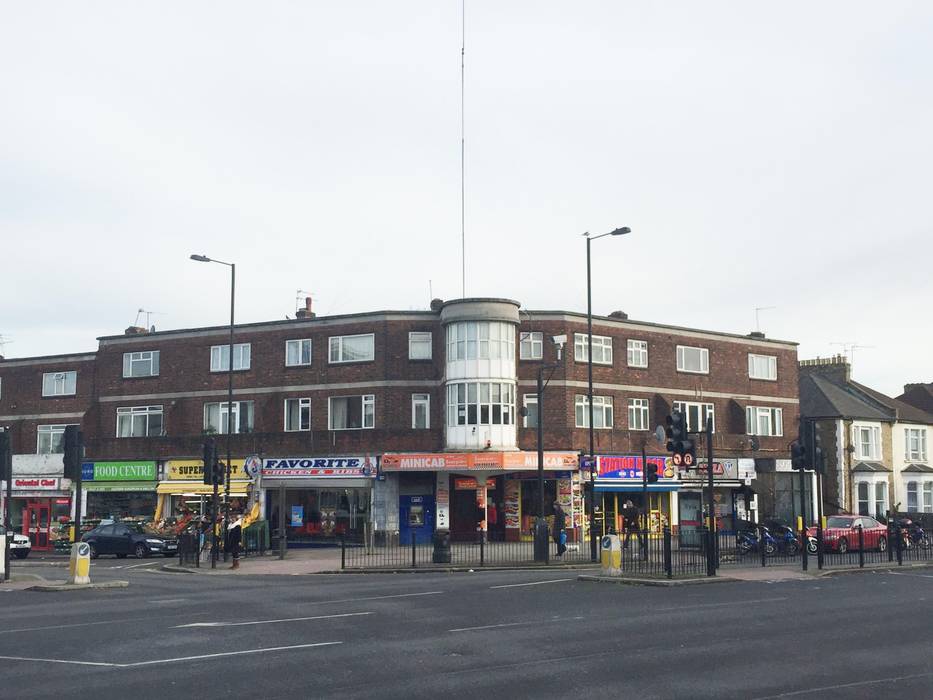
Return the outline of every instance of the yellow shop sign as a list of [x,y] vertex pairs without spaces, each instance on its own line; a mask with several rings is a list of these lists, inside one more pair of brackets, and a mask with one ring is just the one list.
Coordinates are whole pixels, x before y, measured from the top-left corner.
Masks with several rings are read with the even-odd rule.
[[[165,471],[167,480],[203,481],[203,475],[204,473],[202,460],[170,460],[166,462],[166,467]],[[249,479],[244,467],[245,459],[233,459],[231,469],[231,479],[240,480]],[[221,462],[225,463],[225,459],[221,458]]]

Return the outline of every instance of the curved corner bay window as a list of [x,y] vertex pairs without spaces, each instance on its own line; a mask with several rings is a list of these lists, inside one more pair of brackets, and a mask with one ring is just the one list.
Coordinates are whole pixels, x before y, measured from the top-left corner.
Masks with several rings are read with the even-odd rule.
[[458,322],[447,325],[447,361],[483,359],[498,360],[496,359],[514,360],[515,346],[515,330],[512,324],[501,322]]
[[512,425],[514,421],[514,410],[515,392],[513,384],[496,382],[464,382],[448,384],[448,426],[467,425]]

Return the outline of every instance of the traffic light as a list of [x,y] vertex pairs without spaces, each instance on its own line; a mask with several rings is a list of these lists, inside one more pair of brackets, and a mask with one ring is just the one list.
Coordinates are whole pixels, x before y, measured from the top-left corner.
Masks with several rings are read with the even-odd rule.
[[792,468],[795,470],[803,470],[807,469],[807,453],[806,448],[803,443],[798,440],[791,443],[791,454]]
[[225,478],[226,464],[218,459],[214,461],[213,476],[213,484],[222,485],[225,483]]
[[4,430],[0,430],[0,481],[4,481],[9,482],[12,478],[12,452],[10,434]]
[[83,436],[78,425],[69,425],[65,427],[63,439],[63,463],[64,467],[63,472],[64,477],[76,481],[80,479],[81,475],[81,465],[83,458]]
[[216,461],[216,450],[214,438],[208,438],[203,445],[203,483],[209,485],[213,485],[214,472]]
[[659,477],[658,474],[658,468],[657,464],[653,463],[646,463],[645,468],[646,480],[649,484],[657,482]]
[[675,466],[690,468],[694,467],[696,462],[694,441],[689,437],[685,415],[678,411],[673,411],[666,419],[668,426],[666,432],[668,439],[667,448],[672,454],[672,461]]

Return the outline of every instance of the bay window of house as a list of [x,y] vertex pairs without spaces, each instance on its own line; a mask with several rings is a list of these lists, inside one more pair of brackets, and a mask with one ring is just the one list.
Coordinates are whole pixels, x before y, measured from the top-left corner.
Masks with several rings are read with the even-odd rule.
[[409,360],[430,360],[432,357],[432,332],[409,332]]
[[329,406],[328,424],[330,430],[374,429],[374,410],[375,400],[374,395],[362,395],[360,396],[351,396],[329,397]]
[[499,360],[497,359],[514,360],[515,340],[515,330],[513,325],[505,322],[470,322],[448,323],[447,330],[447,361],[483,359]]
[[123,353],[123,378],[153,377],[159,375],[159,371],[160,351],[142,351],[138,352]]
[[870,483],[866,481],[859,481],[856,486],[858,511],[859,515],[870,515]]
[[907,461],[923,461],[927,459],[926,438],[926,429],[922,428],[909,428],[905,430],[905,452]]
[[521,332],[520,337],[520,360],[540,360],[543,356],[543,332]]
[[[593,429],[611,429],[613,425],[613,397],[599,396],[593,396]],[[575,395],[575,424],[577,428],[589,428],[589,403],[587,395]]]
[[412,396],[412,429],[430,429],[430,394],[424,393],[414,393]]
[[646,368],[648,365],[648,345],[647,341],[629,339],[627,342],[627,363],[629,367]]
[[[230,349],[229,345],[219,345],[211,347],[211,360],[210,371],[214,372],[229,371],[230,363]],[[250,369],[251,357],[251,343],[233,344],[233,370],[236,371]]]
[[687,420],[688,431],[693,432],[700,432],[705,431],[707,418],[712,419],[714,433],[716,431],[715,422],[715,412],[714,405],[710,403],[680,402],[673,402],[672,406],[673,410],[678,411],[684,414]]
[[705,348],[685,346],[678,345],[676,348],[676,362],[677,370],[683,372],[709,374],[709,351]]
[[880,435],[880,428],[871,426],[859,426],[857,425],[853,427],[853,441],[857,457],[861,459],[876,460],[880,459],[881,452]]
[[293,398],[285,400],[285,432],[307,431],[311,430],[311,398]]
[[[204,431],[225,434],[228,428],[228,402],[213,402],[204,404]],[[232,430],[233,434],[252,432],[254,425],[253,401],[233,401],[232,406]]]
[[632,398],[628,400],[628,410],[629,430],[649,430],[649,399],[640,399]]
[[286,341],[286,366],[307,366],[311,364],[312,352],[312,339],[295,339]]
[[747,434],[759,436],[783,436],[782,408],[775,408],[748,406],[746,409]]
[[910,481],[906,483],[907,499],[907,512],[912,513],[919,512],[919,484],[915,481]]
[[40,425],[37,429],[37,454],[61,454],[63,451],[63,438],[65,429],[68,425]]
[[333,364],[369,361],[374,360],[374,334],[361,334],[357,335],[335,336],[329,338],[329,362]]
[[44,373],[42,383],[42,397],[76,395],[76,371],[64,371],[58,372]]
[[748,366],[749,378],[776,381],[777,377],[777,357],[750,353],[748,356]]
[[514,425],[514,409],[515,393],[513,384],[496,382],[460,382],[448,384],[448,425]]
[[538,399],[537,394],[525,394],[523,397],[523,405],[525,412],[523,423],[523,428],[537,428],[538,422]]
[[149,406],[127,407],[117,408],[117,428],[116,437],[121,438],[158,436],[163,435],[163,405],[158,405]]
[[[612,337],[592,335],[593,351],[592,360],[593,364],[612,365],[613,361],[612,348]],[[588,362],[588,338],[587,334],[576,333],[574,336],[574,357],[576,362]]]

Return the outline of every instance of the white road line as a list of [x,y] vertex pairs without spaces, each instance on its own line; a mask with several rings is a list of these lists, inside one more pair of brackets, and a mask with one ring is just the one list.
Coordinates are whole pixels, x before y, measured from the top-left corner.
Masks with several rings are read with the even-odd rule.
[[933,575],[916,574],[904,572],[885,572],[891,575],[908,576],[912,577],[929,578],[933,578]]
[[651,608],[652,613],[663,612],[677,612],[695,609],[722,607],[733,607],[737,605],[746,604],[771,602],[786,601],[788,597],[776,597],[772,598],[768,598],[749,600],[737,600],[730,602],[702,604],[663,608]]
[[540,581],[512,584],[490,586],[489,589],[499,589],[516,587],[531,586],[562,582],[571,581],[576,580],[572,578],[563,578],[565,579],[560,579]]
[[[156,565],[161,562],[155,561],[148,561],[150,562],[145,562],[131,565],[127,565],[123,567],[126,570]],[[112,568],[118,568],[117,566]]]
[[19,661],[27,661],[47,663],[55,663],[77,665],[111,667],[121,667],[121,664],[101,662],[93,662],[70,660],[27,657],[4,656],[0,656],[0,660]]
[[581,616],[566,618],[556,618],[548,620],[539,620],[499,624],[462,628],[449,629],[448,632],[454,633],[470,631],[474,631],[503,628],[534,625],[574,621],[578,621],[586,618]]
[[247,626],[291,622],[352,617],[357,616],[364,616],[374,614],[371,612],[356,612],[350,613],[281,619],[235,622],[201,622],[191,623],[175,626],[174,629],[187,628],[222,627]]
[[795,697],[828,691],[871,685],[882,683],[893,683],[906,680],[910,680],[933,676],[933,673],[921,673],[895,677],[882,678],[870,680],[853,682],[789,692],[768,696],[763,696],[755,700],[776,700],[780,698]]
[[[53,630],[113,624],[123,624],[127,622],[144,621],[151,621],[152,617],[138,617],[136,618],[128,618],[79,623],[52,625],[27,628],[9,629],[0,629],[0,634],[9,634],[23,632]],[[193,613],[167,615],[167,617],[182,617],[203,616],[209,614],[204,612],[191,612]]]
[[176,598],[172,599],[155,599],[147,601],[151,604],[160,605],[165,605],[178,603],[185,602],[189,600],[188,598]]
[[430,591],[424,592],[386,595],[348,599],[344,599],[327,601],[313,601],[302,604],[304,605],[336,604],[340,603],[359,602],[388,599],[435,595],[445,593],[442,591]]

